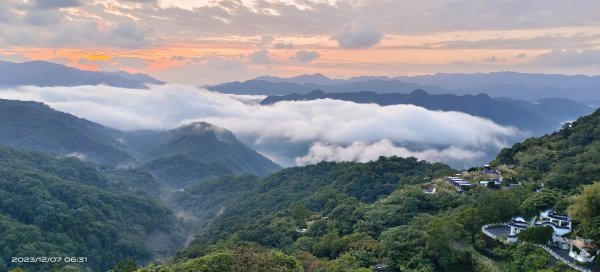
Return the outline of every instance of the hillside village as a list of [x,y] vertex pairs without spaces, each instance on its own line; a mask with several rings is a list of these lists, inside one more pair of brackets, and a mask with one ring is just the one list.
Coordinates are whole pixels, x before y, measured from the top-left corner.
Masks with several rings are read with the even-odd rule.
[[[600,251],[591,239],[571,235],[573,228],[573,219],[567,215],[559,213],[551,209],[547,209],[528,219],[522,215],[515,215],[507,222],[486,224],[481,227],[482,233],[488,237],[506,244],[518,243],[523,230],[539,229],[542,234],[538,245],[558,260],[576,270],[584,272],[600,271],[592,265]],[[472,168],[465,172],[446,177],[446,182],[455,188],[457,192],[463,194],[477,186],[485,187],[494,190],[511,189],[522,184],[512,183],[503,179],[502,171],[509,171],[514,167],[510,165],[503,165],[495,169],[489,165],[484,165],[480,167]],[[422,191],[426,194],[436,194],[437,187],[427,187]],[[536,190],[537,194],[544,189],[543,184]],[[489,180],[480,180],[485,177]]]

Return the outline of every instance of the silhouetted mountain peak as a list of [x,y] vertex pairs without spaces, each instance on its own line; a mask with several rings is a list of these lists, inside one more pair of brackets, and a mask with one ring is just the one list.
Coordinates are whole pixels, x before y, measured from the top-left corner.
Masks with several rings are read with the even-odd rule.
[[490,99],[491,98],[488,94],[482,93],[480,93],[476,95],[474,96],[478,98]]
[[323,95],[326,93],[322,91],[323,90],[317,89],[315,90],[314,90],[308,93],[307,95]]
[[429,96],[429,94],[425,91],[421,89],[417,89],[413,91],[408,94],[410,96],[416,97],[420,97]]
[[319,89],[312,91],[304,96],[307,98],[310,99],[315,99],[324,98],[326,95],[327,94],[323,91]]
[[237,139],[233,133],[228,130],[202,121],[197,121],[179,127],[172,130],[168,131],[168,135],[188,136],[209,137],[215,137],[221,141],[237,141]]

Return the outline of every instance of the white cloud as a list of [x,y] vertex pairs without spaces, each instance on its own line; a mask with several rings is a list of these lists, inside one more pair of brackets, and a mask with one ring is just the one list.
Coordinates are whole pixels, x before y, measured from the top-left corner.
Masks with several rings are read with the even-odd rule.
[[301,50],[302,51],[298,51],[292,59],[294,59],[301,62],[310,62],[320,57],[320,55],[319,53],[315,51],[311,51]]
[[295,161],[302,164],[325,160],[354,160],[365,161],[383,155],[415,156],[422,159],[447,162],[462,166],[466,162],[481,160],[488,154],[494,153],[522,134],[517,129],[498,125],[489,120],[457,112],[432,111],[412,105],[381,106],[374,104],[358,104],[351,102],[327,99],[310,101],[287,101],[265,106],[256,103],[263,97],[229,95],[178,85],[153,86],[148,90],[136,90],[102,86],[56,87],[21,87],[16,89],[0,90],[0,98],[41,101],[57,109],[112,127],[124,130],[149,129],[169,129],[193,121],[205,121],[231,130],[241,139],[264,154],[270,154],[282,163]]
[[339,32],[335,34],[333,38],[335,39],[342,48],[367,48],[372,46],[380,42],[383,36],[380,32],[373,27],[366,19],[359,19],[349,23],[345,24]]
[[380,156],[385,156],[414,157],[420,160],[425,160],[433,162],[463,161],[469,163],[474,163],[479,159],[483,159],[486,154],[480,150],[470,150],[454,146],[441,149],[430,148],[420,151],[413,151],[408,148],[395,145],[389,140],[385,139],[374,143],[369,143],[361,141],[356,141],[351,144],[346,146],[342,146],[317,142],[311,146],[308,153],[304,156],[296,158],[296,163],[300,165],[313,164],[322,161],[351,161],[366,162],[375,160]]

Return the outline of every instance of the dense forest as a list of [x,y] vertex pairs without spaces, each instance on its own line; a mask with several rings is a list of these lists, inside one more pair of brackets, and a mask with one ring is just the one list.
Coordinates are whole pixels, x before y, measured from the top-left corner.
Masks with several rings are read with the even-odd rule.
[[[70,264],[73,269],[80,267],[88,267],[96,271],[105,271],[115,265],[119,260],[132,258],[140,262],[152,260],[161,255],[166,256],[173,253],[182,243],[177,219],[169,209],[152,199],[124,193],[89,165],[75,158],[56,159],[43,153],[20,151],[0,146],[0,234],[0,271],[16,266],[10,258],[20,256],[49,257],[86,257],[86,262]],[[34,271],[48,271],[65,266],[65,261],[56,263],[28,263],[20,264],[22,268]],[[160,239],[161,248],[153,248],[146,242],[152,239]]]
[[48,152],[63,155],[76,155],[83,159],[103,165],[115,166],[124,163],[130,162],[133,158],[123,150],[124,146],[111,135],[116,131],[93,122],[65,113],[57,111],[42,103],[0,99],[0,144],[16,148]]
[[[490,178],[479,167],[460,172],[440,163],[430,163],[412,158],[385,157],[366,163],[326,162],[300,167],[291,167],[265,177],[214,172],[202,165],[195,170],[181,173],[181,180],[168,184],[143,169],[97,169],[74,158],[56,158],[41,153],[20,151],[3,147],[0,151],[0,191],[2,202],[0,217],[2,236],[2,267],[15,268],[8,256],[47,255],[90,256],[87,264],[67,266],[73,271],[85,267],[100,270],[155,272],[178,271],[458,271],[570,271],[568,267],[534,244],[543,244],[549,234],[547,228],[530,228],[519,236],[525,242],[507,245],[486,238],[481,232],[482,224],[506,221],[516,215],[532,216],[547,208],[569,214],[575,221],[573,236],[588,237],[598,244],[600,240],[600,179],[598,170],[600,111],[565,126],[558,132],[538,138],[532,138],[503,150],[491,164],[502,171],[504,182],[499,186],[477,186],[463,193],[447,183],[444,177],[459,173],[473,182]],[[174,248],[183,241],[183,228],[192,229],[198,234],[186,247],[175,253]],[[46,271],[65,267],[58,264],[37,265],[20,265],[27,271]],[[158,256],[172,254],[171,258],[146,264]],[[199,180],[190,181],[185,176],[194,171],[199,175]],[[177,178],[177,167],[185,166],[186,159],[180,157],[182,164],[169,171]],[[508,188],[507,183],[521,185]]]
[[[321,163],[304,167],[289,168],[265,178],[223,178],[182,192],[177,199],[189,207],[212,206],[211,201],[221,204],[218,215],[206,229],[202,231],[190,245],[167,263],[144,267],[141,271],[264,271],[260,269],[242,269],[234,263],[223,261],[221,268],[210,264],[217,258],[227,258],[249,246],[261,248],[262,252],[253,257],[271,261],[268,265],[277,265],[278,261],[268,257],[272,250],[291,256],[306,271],[422,271],[571,271],[568,267],[534,245],[548,233],[544,228],[528,230],[521,235],[522,239],[529,242],[506,245],[486,239],[480,232],[481,225],[492,222],[504,222],[518,214],[530,216],[549,208],[570,214],[576,222],[574,234],[600,241],[600,185],[596,169],[600,121],[600,111],[563,127],[559,132],[539,138],[533,138],[502,151],[492,163],[504,171],[505,183],[522,184],[512,188],[478,186],[464,194],[459,193],[440,178],[456,172],[444,165],[419,162],[411,158],[384,158],[368,163]],[[480,169],[475,168],[461,174],[474,179],[483,178]],[[437,188],[437,194],[425,194],[423,188]],[[296,271],[294,266],[272,271]]]
[[281,167],[241,142],[228,130],[203,122],[190,123],[171,130],[163,131],[157,130],[123,131],[113,129],[73,115],[55,110],[43,103],[0,99],[0,145],[16,148],[50,153],[60,156],[75,156],[82,160],[106,168],[137,168],[154,175],[171,187],[178,188],[184,187],[196,182],[231,173],[242,174],[249,173],[261,176],[265,176],[281,169]]

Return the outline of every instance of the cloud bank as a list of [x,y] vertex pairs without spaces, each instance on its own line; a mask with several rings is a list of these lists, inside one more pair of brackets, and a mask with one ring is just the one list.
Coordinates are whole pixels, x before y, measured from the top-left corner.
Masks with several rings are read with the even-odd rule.
[[459,147],[453,146],[441,149],[430,148],[420,151],[412,151],[404,147],[397,146],[389,140],[385,139],[374,143],[369,143],[360,141],[356,141],[348,146],[342,146],[330,144],[325,144],[319,142],[311,146],[308,153],[304,156],[296,158],[296,163],[300,165],[312,164],[322,161],[350,161],[367,162],[372,160],[376,160],[379,156],[415,157],[419,159],[427,160],[433,162],[442,162],[451,159],[457,159],[471,161],[481,158],[485,156],[485,152],[479,151],[466,150]]
[[383,155],[413,156],[430,161],[439,161],[462,167],[475,163],[483,162],[502,148],[522,135],[517,129],[498,125],[489,120],[458,112],[432,111],[412,105],[381,106],[374,104],[358,104],[351,102],[327,99],[310,101],[286,101],[264,106],[257,103],[264,97],[228,95],[180,85],[153,86],[148,90],[136,90],[102,86],[52,87],[22,87],[14,89],[0,90],[0,98],[41,101],[56,109],[112,127],[123,130],[154,129],[169,129],[194,121],[205,121],[231,130],[244,142],[283,165],[315,163],[322,160],[339,161],[369,161]]

